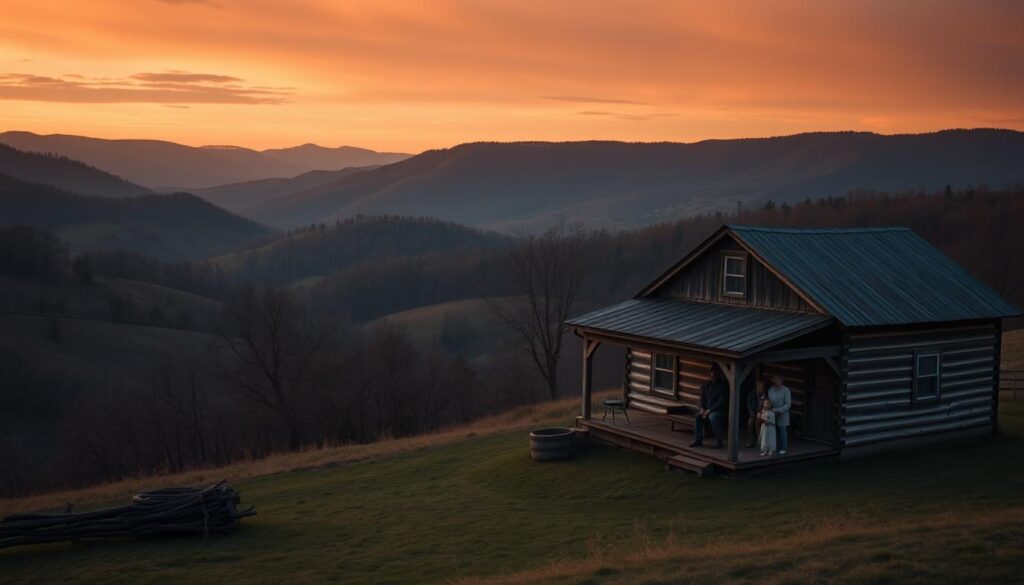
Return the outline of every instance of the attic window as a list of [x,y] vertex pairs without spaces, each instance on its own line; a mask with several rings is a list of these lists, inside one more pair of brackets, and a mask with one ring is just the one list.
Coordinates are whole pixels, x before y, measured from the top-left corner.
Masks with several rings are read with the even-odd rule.
[[724,256],[723,283],[723,294],[727,296],[738,297],[744,297],[746,289],[746,256],[737,254],[729,254]]

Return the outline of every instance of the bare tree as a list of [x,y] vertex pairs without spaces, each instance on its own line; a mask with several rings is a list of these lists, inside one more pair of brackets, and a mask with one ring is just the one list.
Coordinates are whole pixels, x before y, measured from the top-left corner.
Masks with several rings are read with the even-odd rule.
[[489,299],[489,304],[499,321],[511,329],[522,342],[531,360],[546,383],[549,398],[553,400],[558,397],[558,366],[562,349],[562,339],[566,321],[574,307],[585,275],[584,235],[581,225],[562,222],[540,235],[522,235],[519,242],[512,247],[507,258],[508,276],[517,295],[510,299]]
[[313,370],[317,360],[324,351],[333,333],[332,329],[311,318],[288,290],[280,287],[246,285],[231,295],[226,304],[221,340],[232,360],[220,369],[221,375],[240,393],[274,413],[286,427],[289,448],[295,450],[301,447],[303,439],[302,417],[304,392],[312,382]]

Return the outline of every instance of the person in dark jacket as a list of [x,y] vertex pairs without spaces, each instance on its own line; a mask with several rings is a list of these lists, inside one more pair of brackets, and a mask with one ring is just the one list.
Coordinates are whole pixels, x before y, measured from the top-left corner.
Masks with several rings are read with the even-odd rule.
[[748,441],[747,448],[754,448],[758,446],[761,422],[758,415],[762,407],[763,401],[767,396],[766,384],[763,379],[757,378],[755,382],[755,387],[748,392],[747,397],[748,425]]
[[703,445],[704,428],[705,422],[709,422],[716,440],[715,448],[721,448],[723,444],[722,440],[724,432],[727,408],[728,388],[724,377],[717,367],[712,366],[710,374],[711,380],[704,383],[701,388],[700,405],[699,411],[695,417],[695,439],[690,447],[698,447]]

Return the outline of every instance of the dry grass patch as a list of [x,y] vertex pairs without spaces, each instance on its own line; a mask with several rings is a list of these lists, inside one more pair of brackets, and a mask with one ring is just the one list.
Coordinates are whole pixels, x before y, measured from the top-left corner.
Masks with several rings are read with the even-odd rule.
[[756,537],[738,541],[734,538],[686,539],[673,534],[663,540],[653,541],[640,529],[632,546],[623,543],[593,544],[584,558],[557,561],[537,569],[488,579],[473,578],[454,581],[452,585],[624,585],[638,583],[653,585],[684,583],[734,584],[755,583],[768,585],[794,583],[876,584],[995,583],[1019,582],[1024,572],[1024,509],[1014,508],[999,512],[965,516],[951,513],[907,522],[886,521],[854,515],[805,526],[793,536],[775,538],[769,526]]

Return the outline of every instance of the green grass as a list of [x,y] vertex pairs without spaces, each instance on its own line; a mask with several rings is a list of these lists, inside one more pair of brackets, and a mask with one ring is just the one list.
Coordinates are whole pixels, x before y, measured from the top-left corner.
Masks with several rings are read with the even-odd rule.
[[[137,583],[240,582],[432,583],[518,573],[508,582],[567,583],[674,583],[683,578],[696,582],[803,582],[809,574],[817,580],[857,583],[955,582],[966,577],[996,583],[1024,576],[1024,533],[1020,520],[1024,505],[1024,407],[1002,405],[1003,436],[968,445],[893,454],[855,461],[826,463],[749,478],[704,480],[666,472],[655,459],[607,448],[594,448],[570,462],[543,464],[530,462],[523,431],[473,437],[448,445],[367,462],[265,476],[237,483],[245,504],[255,504],[259,513],[231,536],[208,540],[178,539],[30,547],[0,551],[0,581]],[[943,572],[943,562],[958,570]]]

